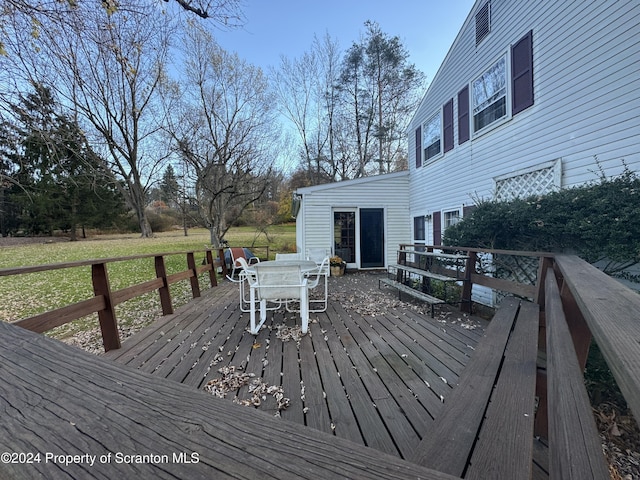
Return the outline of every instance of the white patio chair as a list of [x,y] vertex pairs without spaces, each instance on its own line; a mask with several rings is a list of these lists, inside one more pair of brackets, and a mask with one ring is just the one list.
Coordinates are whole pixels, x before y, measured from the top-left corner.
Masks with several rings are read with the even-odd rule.
[[[320,304],[319,309],[311,309],[310,312],[321,312],[325,311],[327,307],[328,289],[328,279],[330,272],[329,258],[330,254],[330,249],[326,248],[308,248],[306,259],[313,261],[318,265],[318,272],[320,274],[315,277],[315,286],[317,286],[321,276],[324,276],[324,294],[323,299],[318,300],[316,299],[310,299],[310,304]],[[313,272],[308,275],[313,277],[317,272]]]
[[[319,265],[323,263],[324,259],[330,257],[330,249],[326,248],[308,248],[306,252],[306,259],[314,262]],[[327,271],[329,267],[327,264]]]
[[239,266],[240,272],[236,280],[233,276],[227,275],[227,279],[234,283],[239,283],[240,309],[243,312],[250,312],[250,299],[246,295],[245,283],[248,287],[255,282],[256,273],[251,268],[244,257],[240,257],[235,260]]
[[[309,311],[314,313],[326,311],[328,298],[328,279],[330,271],[329,266],[330,259],[327,255],[322,261],[316,270],[315,270],[306,274],[309,279],[308,289],[311,290],[315,289],[319,284],[321,279],[324,278],[324,285],[323,298],[319,299],[311,298],[309,300]],[[311,306],[315,304],[320,304],[315,309]]]
[[296,260],[300,260],[301,258],[299,253],[276,253],[275,260],[277,261]]
[[[267,302],[275,302],[278,306],[291,300],[299,300],[301,307],[301,330],[304,335],[308,332],[309,314],[307,279],[303,277],[299,266],[262,265],[256,268],[256,277],[254,282],[250,284],[250,303],[251,307],[250,318],[250,331],[253,335],[257,335],[266,318]],[[256,300],[260,305],[260,323],[256,325]]]

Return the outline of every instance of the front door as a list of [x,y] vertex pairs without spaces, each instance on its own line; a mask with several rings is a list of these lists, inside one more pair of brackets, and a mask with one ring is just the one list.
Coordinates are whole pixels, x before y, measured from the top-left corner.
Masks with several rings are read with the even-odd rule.
[[384,210],[381,208],[364,208],[360,210],[360,260],[361,268],[373,268],[385,266],[384,244]]

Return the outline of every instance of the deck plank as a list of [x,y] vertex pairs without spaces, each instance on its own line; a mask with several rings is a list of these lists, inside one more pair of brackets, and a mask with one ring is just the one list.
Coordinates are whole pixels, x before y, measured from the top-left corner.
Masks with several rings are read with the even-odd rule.
[[[131,368],[4,322],[0,322],[0,407],[4,413],[0,425],[0,451],[103,455],[110,453],[167,455],[167,461],[143,462],[99,462],[93,466],[80,462],[67,465],[44,461],[27,465],[0,463],[0,478],[11,480],[38,478],[149,478],[164,479],[253,478],[294,479],[367,478],[452,480],[450,476],[417,466],[393,456],[290,422],[283,421],[249,408],[244,408],[195,390],[191,387]],[[174,453],[197,454],[198,463],[171,460]]]
[[[297,343],[276,338],[278,324],[299,325],[299,315],[281,311],[269,312],[264,326],[255,338],[247,329],[249,314],[239,310],[237,284],[222,283],[213,294],[205,290],[202,298],[171,316],[160,318],[161,327],[148,328],[123,343],[122,353],[105,355],[201,390],[209,380],[221,377],[220,368],[227,366],[240,367],[271,385],[280,386],[290,401],[290,406],[280,412],[281,418],[401,457],[413,456],[415,447],[430,430],[434,417],[439,413],[483,331],[483,322],[476,318],[477,331],[468,331],[454,321],[459,315],[454,310],[445,322],[440,314],[434,319],[416,312],[411,304],[397,302],[393,293],[378,291],[376,276],[363,275],[355,282],[358,288],[371,288],[366,294],[387,295],[394,307],[379,314],[360,313],[348,305],[333,301],[331,294],[340,284],[340,279],[330,279],[330,299],[327,312],[311,313],[310,332]],[[275,401],[268,395],[257,410],[275,416]],[[245,387],[227,394],[226,400],[250,398]],[[357,298],[362,292],[355,290],[348,293]]]

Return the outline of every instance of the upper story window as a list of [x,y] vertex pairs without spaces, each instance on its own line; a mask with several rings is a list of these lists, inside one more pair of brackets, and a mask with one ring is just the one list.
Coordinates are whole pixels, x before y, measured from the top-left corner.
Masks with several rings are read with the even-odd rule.
[[484,128],[507,115],[507,62],[506,55],[504,55],[478,78],[472,82],[472,97],[474,133]]
[[425,162],[441,153],[441,132],[442,130],[440,113],[437,113],[426,122],[423,127],[423,136],[424,158]]
[[490,33],[491,29],[491,2],[487,1],[478,11],[475,16],[476,30],[476,46],[480,44],[483,39]]

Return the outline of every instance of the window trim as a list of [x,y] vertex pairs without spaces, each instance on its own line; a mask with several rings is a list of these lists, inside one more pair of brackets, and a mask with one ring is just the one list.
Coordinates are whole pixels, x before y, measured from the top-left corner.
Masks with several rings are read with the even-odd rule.
[[[469,116],[471,139],[476,138],[491,130],[507,122],[512,118],[511,79],[511,69],[510,46],[495,57],[493,61],[488,64],[489,66],[483,69],[480,74],[473,78],[469,84]],[[500,62],[504,57],[505,63],[505,114],[501,117],[497,119],[477,130],[475,128],[475,113],[473,84],[486,74]]]
[[[432,115],[421,125],[422,129],[422,133],[423,165],[424,166],[430,163],[443,156],[443,144],[442,121],[442,109],[440,109]],[[436,118],[438,119],[439,127],[438,152],[430,156],[428,154],[428,148],[435,144],[437,142],[433,142],[427,145],[425,140],[425,136],[428,130],[426,127]]]
[[[443,236],[447,228],[457,223],[462,220],[463,216],[463,207],[457,206],[458,207],[447,208],[441,209],[441,231]],[[447,214],[455,213],[457,214],[457,220],[454,224],[446,225],[447,218]]]

